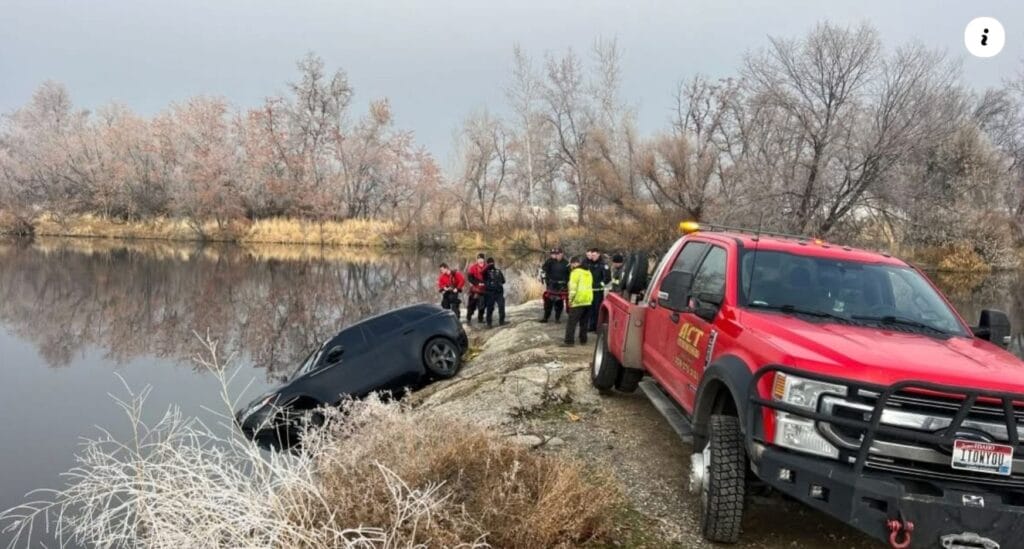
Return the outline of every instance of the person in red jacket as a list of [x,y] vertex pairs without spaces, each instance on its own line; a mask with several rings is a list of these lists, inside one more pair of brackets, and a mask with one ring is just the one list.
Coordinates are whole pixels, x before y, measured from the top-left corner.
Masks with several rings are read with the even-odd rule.
[[467,268],[467,281],[470,285],[469,290],[467,309],[467,324],[472,324],[474,313],[478,311],[478,321],[482,323],[484,320],[484,313],[485,309],[484,302],[486,257],[484,253],[479,253],[475,262]]
[[440,274],[438,280],[438,290],[442,295],[441,307],[453,311],[458,320],[460,317],[460,305],[461,301],[460,296],[465,284],[465,278],[460,272],[451,270],[446,263],[440,263]]

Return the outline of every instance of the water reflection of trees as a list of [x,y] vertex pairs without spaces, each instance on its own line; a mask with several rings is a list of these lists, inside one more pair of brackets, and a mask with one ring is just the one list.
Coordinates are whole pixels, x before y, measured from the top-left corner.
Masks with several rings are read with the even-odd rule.
[[435,299],[436,259],[417,255],[398,255],[339,259],[323,253],[292,254],[285,259],[234,246],[206,247],[88,243],[84,250],[80,243],[50,242],[34,245],[0,244],[0,321],[19,337],[34,343],[50,366],[64,366],[85,349],[101,348],[109,360],[120,363],[145,354],[185,360],[196,351],[191,331],[208,329],[223,341],[224,348],[272,372],[289,367],[316,343],[351,321],[406,304]]

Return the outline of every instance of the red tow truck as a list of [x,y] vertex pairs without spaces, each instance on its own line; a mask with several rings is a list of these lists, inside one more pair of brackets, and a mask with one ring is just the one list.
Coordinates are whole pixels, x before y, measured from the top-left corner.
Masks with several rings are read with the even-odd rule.
[[992,548],[1024,547],[1024,362],[1006,350],[1011,329],[1006,314],[985,309],[977,326],[968,325],[923,272],[894,257],[810,238],[681,222],[684,236],[674,243],[649,277],[647,256],[631,255],[618,293],[610,294],[601,305],[591,381],[600,391],[643,389],[679,433],[693,443],[691,489],[701,495],[702,534],[712,542],[738,541],[747,493],[772,488],[897,547]]

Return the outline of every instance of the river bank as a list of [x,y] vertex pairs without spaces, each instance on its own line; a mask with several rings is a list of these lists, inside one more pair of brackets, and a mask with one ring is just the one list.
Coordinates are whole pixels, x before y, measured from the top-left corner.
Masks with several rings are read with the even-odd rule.
[[[541,452],[577,458],[613,475],[626,497],[625,509],[617,518],[618,543],[626,547],[715,547],[700,536],[699,499],[687,491],[691,447],[681,441],[642,394],[601,396],[590,386],[589,370],[593,346],[559,347],[565,324],[542,324],[535,321],[542,314],[539,300],[512,307],[509,312],[510,326],[493,330],[471,329],[471,339],[474,355],[457,378],[429,386],[411,396],[411,403],[419,410],[465,418],[499,431],[517,443]],[[876,547],[876,543],[851,528],[793,502],[774,497],[752,500],[738,548],[845,547],[854,549]]]
[[163,217],[133,221],[126,221],[87,214],[59,217],[44,213],[27,225],[4,221],[4,216],[0,214],[0,234],[49,237],[216,243],[231,243],[245,245],[298,245],[363,249],[468,250],[496,250],[522,253],[545,250],[554,245],[583,247],[589,245],[586,231],[569,224],[552,230],[534,231],[528,229],[496,228],[486,231],[405,226],[391,221],[359,219],[319,222],[294,218],[274,218],[254,220],[207,221],[197,222],[184,219]]

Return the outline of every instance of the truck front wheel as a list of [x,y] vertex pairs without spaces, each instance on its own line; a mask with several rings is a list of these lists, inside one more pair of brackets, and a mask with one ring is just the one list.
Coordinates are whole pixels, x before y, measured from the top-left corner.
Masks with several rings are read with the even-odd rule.
[[612,389],[618,378],[622,367],[619,361],[613,356],[608,347],[608,324],[602,324],[598,329],[594,354],[591,367],[591,375],[592,385],[604,394]]
[[707,444],[703,451],[694,455],[692,466],[692,481],[699,486],[692,487],[699,490],[701,498],[701,526],[703,536],[710,541],[735,544],[739,538],[744,508],[745,484],[747,464],[743,440],[738,417],[713,414],[710,418]]

